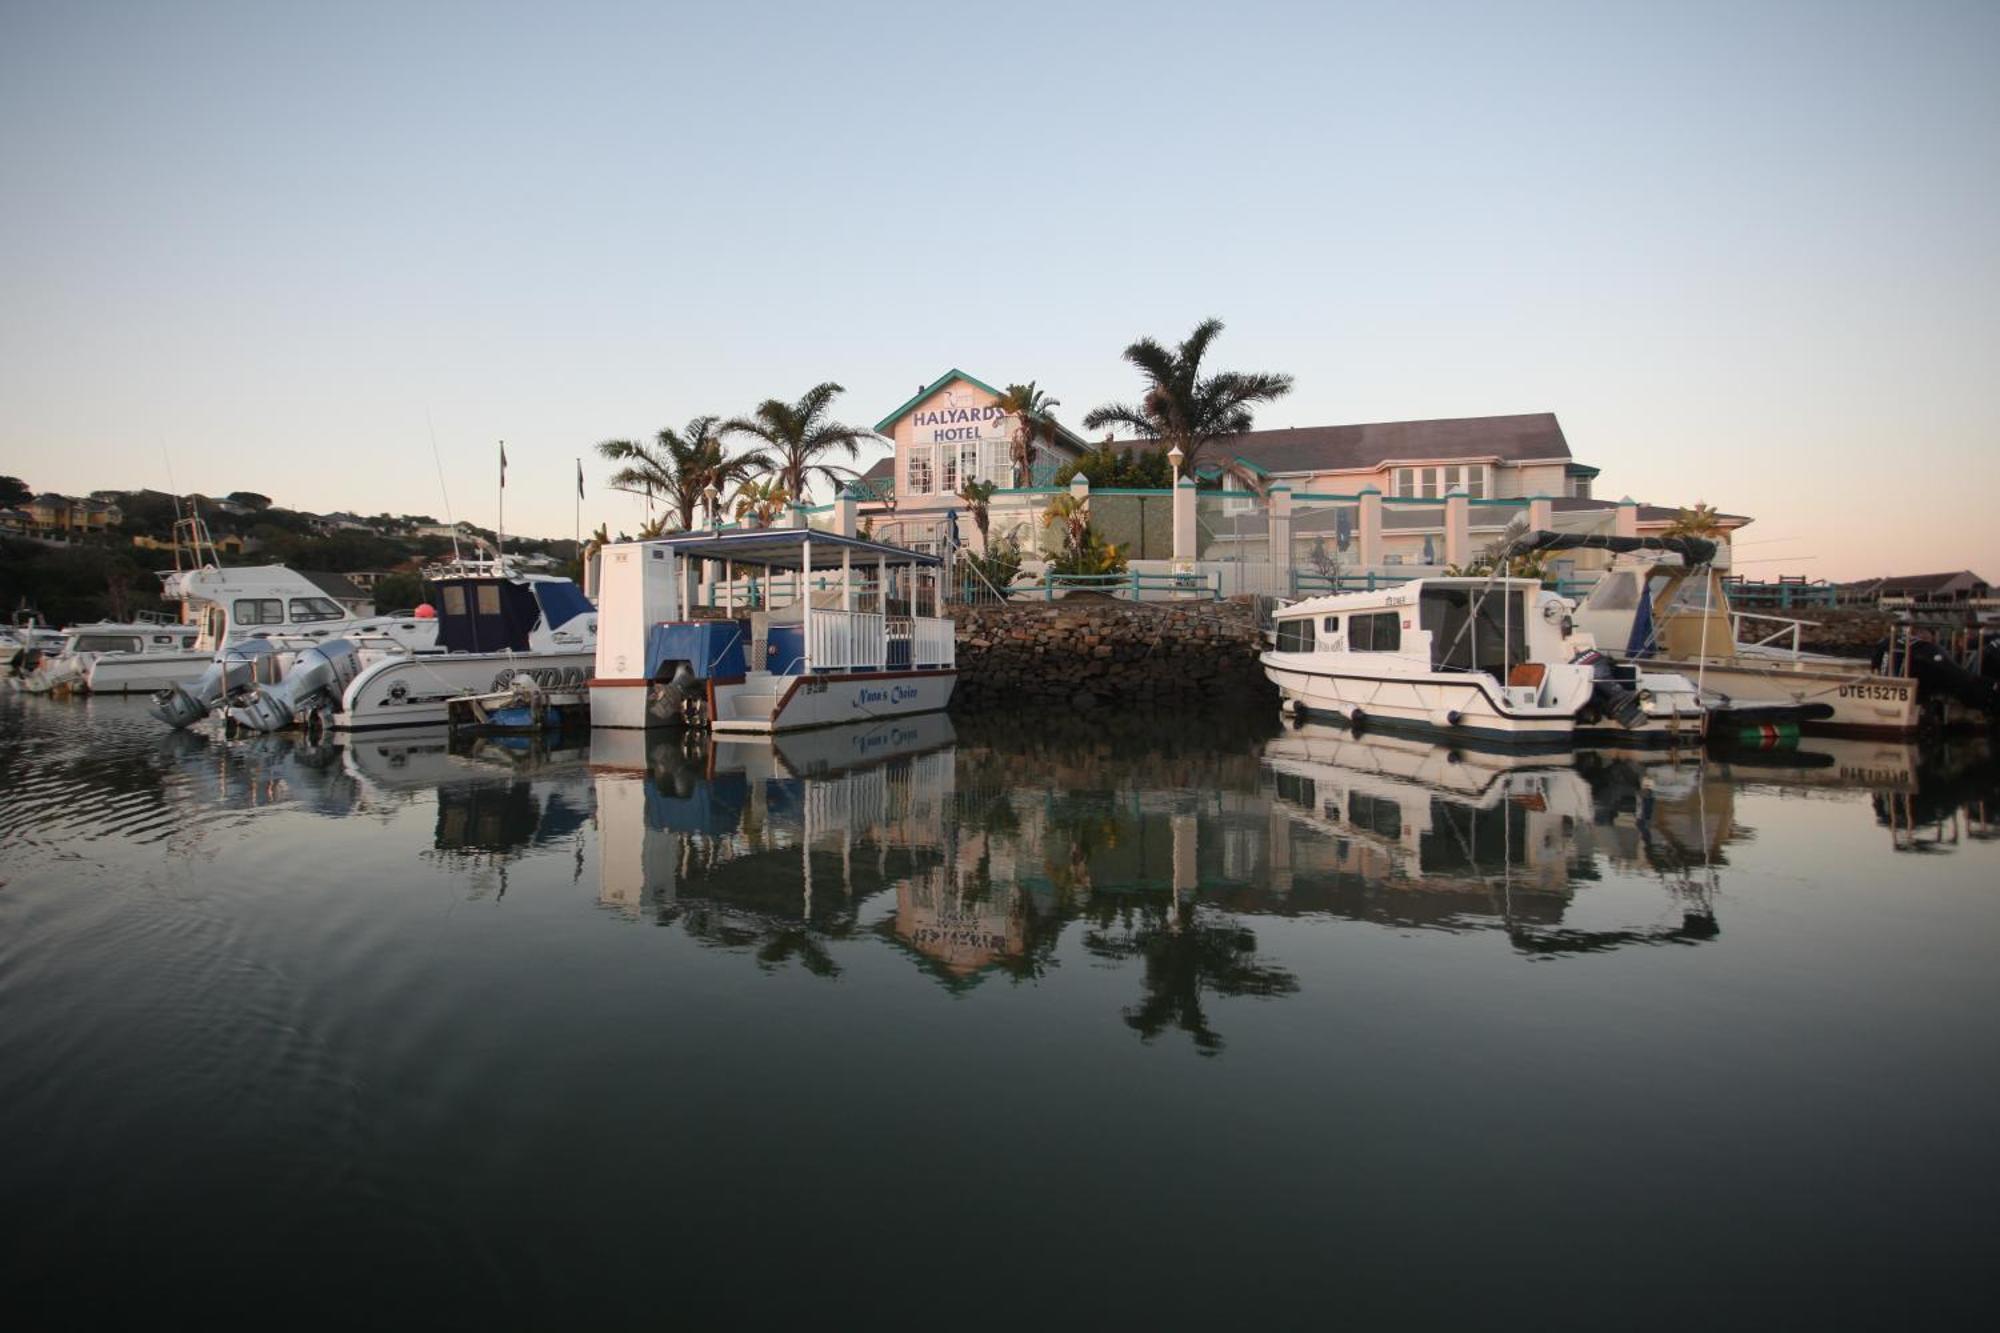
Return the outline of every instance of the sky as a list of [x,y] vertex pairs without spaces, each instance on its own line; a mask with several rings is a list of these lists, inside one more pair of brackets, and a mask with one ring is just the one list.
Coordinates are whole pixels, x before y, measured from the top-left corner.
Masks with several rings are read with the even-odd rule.
[[1069,420],[1138,389],[1119,351],[1141,334],[1174,341],[1211,314],[1226,321],[1215,367],[1290,372],[1298,387],[1257,419],[1267,427],[1555,411],[1577,458],[1602,468],[1597,494],[1753,514],[1737,545],[1741,573],[1841,578],[1969,567],[2000,579],[2000,246],[2000,3],[1312,4],[782,4],[118,3],[0,0],[0,471],[61,492],[140,487],[261,492],[290,507],[496,519],[496,441],[507,441],[506,528],[549,538],[575,530],[575,459],[588,478],[581,526],[637,527],[643,502],[608,491],[594,445],[840,382],[839,418],[867,427],[952,366],[992,383],[1037,379]]

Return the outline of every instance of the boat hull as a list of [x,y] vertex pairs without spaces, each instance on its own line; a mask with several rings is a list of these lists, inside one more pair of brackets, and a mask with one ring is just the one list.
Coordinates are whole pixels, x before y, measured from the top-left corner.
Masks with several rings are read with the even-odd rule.
[[1464,738],[1484,743],[1563,749],[1575,744],[1576,719],[1573,711],[1511,712],[1503,709],[1489,677],[1471,674],[1461,676],[1381,677],[1307,670],[1265,655],[1264,668],[1283,698],[1306,715],[1339,719],[1366,727],[1442,739]]
[[92,663],[85,675],[85,687],[93,694],[150,693],[197,680],[216,660],[213,652],[147,654],[105,654]]
[[407,727],[443,727],[450,724],[453,700],[505,691],[523,674],[547,691],[583,691],[595,659],[595,647],[575,651],[544,653],[434,654],[389,658],[365,667],[344,690],[341,708],[328,719],[334,730],[357,731]]
[[1648,669],[1676,671],[1701,682],[1704,688],[1741,705],[1828,705],[1833,715],[1800,723],[1806,731],[1862,735],[1902,735],[1917,731],[1922,717],[1916,682],[1910,678],[1875,675],[1859,668],[1850,672],[1817,664],[1797,667],[1777,661],[1752,665],[1647,660]]
[[718,687],[718,710],[711,723],[714,732],[776,733],[910,716],[946,710],[958,678],[955,670],[840,674],[825,673],[789,678],[777,693],[775,706],[766,718],[727,715],[722,709],[724,687]]

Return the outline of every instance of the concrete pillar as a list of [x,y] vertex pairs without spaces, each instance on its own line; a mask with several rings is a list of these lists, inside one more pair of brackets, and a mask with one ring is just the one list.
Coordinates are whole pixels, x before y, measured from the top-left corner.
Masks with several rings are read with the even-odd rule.
[[1638,534],[1638,505],[1628,496],[1620,500],[1616,508],[1615,535],[1635,538]]
[[1530,529],[1534,531],[1542,531],[1553,530],[1554,525],[1552,499],[1545,494],[1538,494],[1530,498],[1528,509],[1528,521]]
[[1267,496],[1268,537],[1268,560],[1282,568],[1289,568],[1292,563],[1292,495],[1290,486],[1281,483],[1270,487]]
[[859,500],[850,490],[844,488],[835,499],[835,530],[838,535],[851,538],[858,536],[859,521],[858,510]]
[[809,526],[809,519],[804,507],[801,503],[795,502],[790,506],[790,526],[795,529],[801,529]]
[[1194,562],[1198,556],[1197,517],[1197,487],[1193,479],[1183,478],[1176,483],[1172,501],[1173,561],[1178,562]]
[[1371,570],[1381,565],[1383,556],[1382,526],[1383,500],[1380,490],[1372,485],[1363,488],[1358,495],[1358,531],[1356,538],[1359,549],[1359,564],[1365,569]]
[[1469,498],[1466,489],[1461,484],[1448,492],[1445,503],[1444,562],[1449,566],[1464,567],[1471,558],[1469,524]]
[[1088,500],[1090,491],[1090,483],[1087,477],[1079,472],[1069,484],[1070,494],[1080,500]]

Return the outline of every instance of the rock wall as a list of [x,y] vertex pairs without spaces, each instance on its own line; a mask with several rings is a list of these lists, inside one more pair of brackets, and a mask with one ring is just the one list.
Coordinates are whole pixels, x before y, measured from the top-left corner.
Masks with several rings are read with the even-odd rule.
[[1239,603],[1131,603],[1068,597],[1054,602],[960,608],[954,612],[959,673],[953,707],[976,709],[1032,703],[1079,708],[1136,704],[1173,706],[1226,699],[1255,706],[1276,707],[1276,696],[1257,661],[1261,641],[1252,607]]

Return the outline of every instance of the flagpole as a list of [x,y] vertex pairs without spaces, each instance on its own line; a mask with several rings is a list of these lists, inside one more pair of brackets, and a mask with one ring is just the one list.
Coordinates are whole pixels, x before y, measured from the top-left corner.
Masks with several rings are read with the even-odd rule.
[[506,462],[503,439],[499,443],[500,463],[498,497],[498,514],[496,530],[496,562],[504,573],[504,497]]

